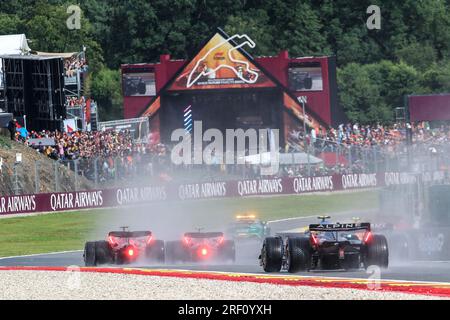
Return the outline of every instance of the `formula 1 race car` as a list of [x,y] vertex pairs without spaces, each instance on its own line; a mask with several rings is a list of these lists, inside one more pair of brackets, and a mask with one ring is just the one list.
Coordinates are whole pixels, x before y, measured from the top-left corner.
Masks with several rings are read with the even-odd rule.
[[178,241],[170,241],[166,243],[166,253],[167,261],[174,263],[181,262],[224,261],[235,261],[235,244],[233,240],[225,240],[223,232],[198,232],[191,232],[185,233],[182,240]]
[[83,256],[86,266],[95,266],[101,264],[125,264],[140,261],[148,261],[164,263],[165,259],[165,250],[164,241],[154,239],[151,231],[128,231],[126,227],[122,227],[122,231],[113,231],[108,233],[107,241],[86,242]]
[[266,222],[257,219],[255,215],[237,215],[235,221],[228,226],[227,230],[227,234],[231,237],[236,241],[240,240],[251,239],[262,240],[266,237],[270,235],[270,229]]
[[385,236],[372,233],[370,223],[322,223],[320,224],[311,224],[305,233],[296,235],[279,235],[275,237],[267,237],[264,241],[260,256],[260,264],[266,272],[278,272],[283,269],[291,273],[318,269],[323,270],[344,269],[344,270],[365,268],[374,265],[384,268],[388,267],[389,254],[387,241]]
[[308,72],[301,71],[295,68],[289,72],[289,81],[291,89],[298,90],[311,90],[313,86],[313,80],[311,76]]

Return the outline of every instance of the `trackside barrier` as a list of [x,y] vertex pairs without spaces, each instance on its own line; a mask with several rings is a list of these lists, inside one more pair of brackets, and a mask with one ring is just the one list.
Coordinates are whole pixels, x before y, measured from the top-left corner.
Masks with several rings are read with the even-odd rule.
[[137,204],[165,201],[178,201],[201,199],[234,198],[253,196],[276,195],[291,195],[318,192],[328,192],[374,188],[387,186],[413,183],[417,179],[439,182],[445,180],[445,174],[441,172],[424,173],[419,177],[415,174],[392,172],[379,172],[377,173],[351,174],[340,174],[325,176],[277,178],[207,182],[183,184],[179,183],[170,183],[132,188],[119,188],[99,190],[58,193],[47,193],[11,196],[0,196],[0,215],[24,213],[52,212],[93,208],[118,207]]

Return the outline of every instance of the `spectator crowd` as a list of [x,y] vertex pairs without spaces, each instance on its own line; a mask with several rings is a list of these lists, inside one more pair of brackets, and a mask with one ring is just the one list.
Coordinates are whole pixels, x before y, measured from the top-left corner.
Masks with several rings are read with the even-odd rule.
[[[411,150],[418,154],[435,154],[443,151],[445,147],[450,146],[450,126],[443,125],[432,129],[426,122],[412,125],[401,125],[395,124],[389,127],[380,125],[370,126],[361,126],[357,124],[340,125],[337,129],[322,130],[316,133],[314,129],[305,137],[309,153],[314,156],[323,159],[322,163],[309,166],[305,164],[282,165],[279,175],[289,176],[326,175],[336,173],[353,173],[372,172],[377,169],[374,165],[375,161],[385,160],[390,157],[398,157],[405,149],[406,143],[409,138]],[[23,142],[43,154],[55,160],[67,161],[78,160],[79,168],[84,176],[93,176],[95,172],[100,175],[100,180],[116,179],[117,170],[126,175],[132,174],[139,175],[145,173],[162,173],[168,180],[170,175],[175,175],[178,169],[181,173],[184,168],[173,166],[170,160],[170,147],[159,143],[143,143],[134,141],[132,133],[128,130],[117,132],[112,130],[87,132],[77,131],[69,133],[54,131],[29,132],[25,137],[18,129],[16,133],[16,139]],[[227,166],[215,166],[215,171],[223,171],[227,174],[249,177],[258,177],[259,169],[254,166],[246,166],[244,176],[238,169]],[[302,132],[291,132],[291,137],[296,136],[299,142],[303,141]],[[326,160],[327,154],[331,154],[331,161]],[[297,150],[285,148],[289,153]]]
[[70,108],[71,107],[84,106],[86,102],[86,100],[84,96],[82,96],[79,98],[75,96],[69,97],[71,96],[66,96],[66,106]]
[[66,77],[71,77],[75,76],[78,69],[82,71],[86,71],[87,67],[87,63],[85,58],[80,56],[80,55],[73,56],[67,59],[66,58],[64,62],[64,66],[66,73]]

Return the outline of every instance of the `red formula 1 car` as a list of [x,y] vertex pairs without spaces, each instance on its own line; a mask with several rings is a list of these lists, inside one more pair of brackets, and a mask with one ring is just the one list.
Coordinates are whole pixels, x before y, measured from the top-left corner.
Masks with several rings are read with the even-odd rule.
[[235,243],[231,240],[225,240],[223,232],[190,232],[184,234],[183,239],[178,241],[171,241],[166,243],[166,253],[167,261],[174,263],[179,262],[225,261],[235,262]]
[[128,231],[126,227],[122,227],[123,231],[112,231],[108,233],[107,241],[86,242],[83,256],[86,266],[95,266],[101,264],[125,264],[140,261],[146,261],[151,262],[164,263],[165,259],[165,250],[164,241],[154,239],[151,231]]

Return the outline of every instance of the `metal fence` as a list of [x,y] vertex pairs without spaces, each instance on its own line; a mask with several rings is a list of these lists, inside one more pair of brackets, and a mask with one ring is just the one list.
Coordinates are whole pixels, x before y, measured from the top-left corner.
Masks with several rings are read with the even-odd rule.
[[[138,154],[122,157],[101,157],[85,159],[49,161],[34,161],[31,165],[22,163],[3,163],[0,172],[0,181],[3,187],[3,191],[12,194],[23,194],[47,192],[64,192],[122,186],[133,186],[172,181],[192,182],[205,181],[221,181],[241,179],[252,179],[261,177],[261,165],[251,164],[178,165],[172,163],[169,150],[165,155],[147,154]],[[326,175],[338,173],[363,173],[389,171],[420,172],[440,170],[450,168],[450,144],[417,144],[411,145],[401,144],[394,146],[350,146],[319,140],[307,147],[309,155],[305,159],[322,156],[326,161],[314,165],[307,160],[300,163],[281,164],[277,176],[309,176]],[[297,153],[302,150],[292,150]]]

